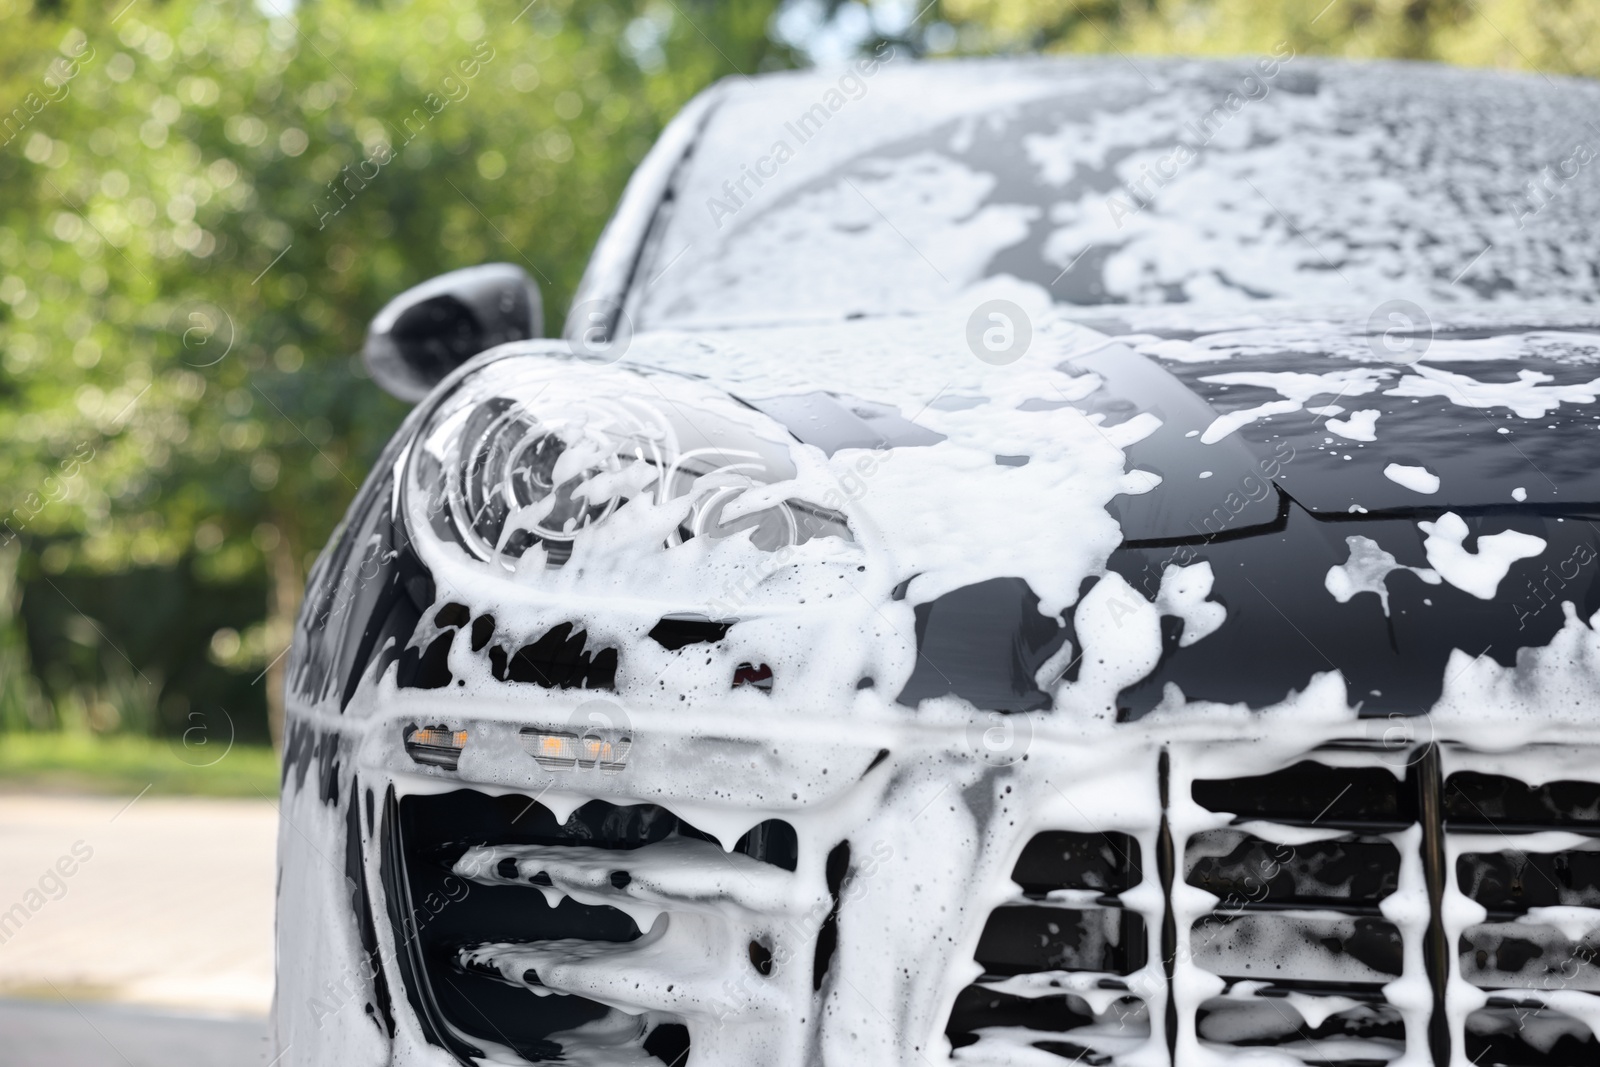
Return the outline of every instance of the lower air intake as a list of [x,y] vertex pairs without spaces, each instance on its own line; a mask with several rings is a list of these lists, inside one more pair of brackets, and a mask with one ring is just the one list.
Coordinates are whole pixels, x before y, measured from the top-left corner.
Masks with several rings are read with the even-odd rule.
[[[384,817],[382,869],[403,984],[428,1039],[463,1063],[513,1054],[527,1061],[637,1062],[653,1058],[674,1067],[683,1067],[690,1055],[689,1029],[671,1011],[621,1011],[604,985],[605,961],[613,957],[625,968],[629,952],[649,941],[654,917],[669,909],[672,893],[703,888],[689,885],[699,855],[725,855],[713,838],[658,806],[588,802],[562,821],[530,797],[461,790],[443,795],[388,796]],[[774,820],[755,828],[737,844],[730,877],[783,877],[797,865],[794,829]]]

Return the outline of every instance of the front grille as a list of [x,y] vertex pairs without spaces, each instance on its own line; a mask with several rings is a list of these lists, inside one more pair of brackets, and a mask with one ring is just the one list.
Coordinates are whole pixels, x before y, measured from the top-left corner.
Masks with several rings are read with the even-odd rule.
[[1560,780],[1535,786],[1502,776],[1466,771],[1447,778],[1443,806],[1447,828],[1460,844],[1453,850],[1455,880],[1461,894],[1484,909],[1484,920],[1465,927],[1458,941],[1458,968],[1462,980],[1487,994],[1486,1004],[1467,1015],[1463,1046],[1469,1061],[1512,1066],[1600,1064],[1600,1045],[1585,1018],[1595,1021],[1600,987],[1600,914],[1581,911],[1600,905],[1600,784]]
[[1125,907],[1120,895],[1144,882],[1138,842],[1126,834],[1049,831],[1029,840],[1012,871],[1017,897],[990,912],[975,954],[984,973],[958,995],[945,1032],[963,1060],[1004,1062],[1007,1048],[1020,1044],[1092,1066],[1102,1064],[1149,1039],[1148,1005],[1131,991],[1126,977],[1146,964],[1150,949],[1143,916]]
[[1189,933],[1193,963],[1221,979],[1223,988],[1196,1007],[1194,1032],[1204,1045],[1235,1050],[1270,1047],[1309,1064],[1384,1064],[1404,1051],[1407,1039],[1401,1014],[1386,1002],[1384,987],[1404,973],[1404,946],[1400,928],[1384,914],[1384,905],[1399,889],[1402,860],[1396,840],[1418,821],[1417,782],[1403,781],[1385,767],[1343,767],[1307,760],[1265,776],[1193,782],[1192,798],[1206,810],[1233,816],[1231,826],[1190,835],[1184,850],[1184,882],[1219,898],[1215,909],[1195,922]]
[[642,995],[635,991],[660,963],[651,959],[651,946],[666,926],[655,919],[684,901],[756,905],[740,895],[779,895],[798,859],[794,829],[775,819],[748,832],[729,856],[713,838],[659,806],[587,802],[562,820],[530,796],[486,794],[466,789],[440,795],[388,796],[384,820],[382,869],[399,966],[408,997],[429,1041],[451,1052],[463,1065],[504,1049],[531,1061],[602,1059],[634,1063],[652,1057],[674,1067],[682,1067],[690,1052],[683,993],[695,986],[691,975],[668,976]]
[[[1421,1041],[1435,1065],[1465,1060],[1480,1067],[1589,1067],[1600,1062],[1600,1047],[1586,1019],[1599,1019],[1600,965],[1600,913],[1585,914],[1600,898],[1600,785],[1564,780],[1537,786],[1471,769],[1451,770],[1453,752],[1430,744],[1380,762],[1355,750],[1329,752],[1276,773],[1249,779],[1194,782],[1193,797],[1202,807],[1232,815],[1234,826],[1189,838],[1188,883],[1220,895],[1222,916],[1195,924],[1195,961],[1230,983],[1222,996],[1199,1007],[1195,1026],[1201,1041],[1222,1046],[1275,1045],[1309,1064],[1386,1063]],[[1429,989],[1429,1009],[1410,1033],[1394,1002],[1412,949]],[[1276,834],[1276,846],[1255,838],[1273,825],[1309,830],[1332,827],[1342,834],[1299,842],[1293,832]],[[1216,928],[1248,924],[1241,940],[1202,943]],[[1457,1004],[1468,1009],[1458,1030],[1449,1021]],[[1413,916],[1406,933],[1392,916]],[[1271,875],[1251,883],[1249,869]]]
[[[1482,1067],[1594,1067],[1600,1060],[1600,898],[1600,784],[1564,780],[1534,785],[1479,769],[1494,760],[1429,743],[1403,752],[1355,745],[1328,747],[1270,773],[1241,777],[1187,777],[1188,763],[1203,767],[1207,755],[1170,750],[1161,759],[1161,823],[1138,838],[1129,834],[1050,831],[1031,838],[1011,874],[1016,896],[988,914],[974,955],[984,974],[957,996],[946,1029],[959,1063],[1035,1063],[1038,1050],[1083,1064],[1174,1062],[1187,1067],[1182,1049],[1195,1046],[1224,1059],[1269,1054],[1272,1062],[1322,1067],[1384,1067],[1397,1061]],[[1164,901],[1160,916],[1125,907],[1129,891],[1158,880]],[[1138,839],[1153,843],[1149,875],[1140,866]],[[1168,795],[1174,781],[1189,795]]]
[[[1487,1067],[1592,1067],[1600,1062],[1600,788],[1569,779],[1530,783],[1495,772],[1542,767],[1537,752],[1498,758],[1431,743],[1403,753],[1348,744],[1257,767],[1259,773],[1230,777],[1237,755],[1202,746],[1147,750],[1150,772],[1118,770],[1129,798],[1113,831],[1082,826],[1096,779],[1066,785],[1061,807],[1034,811],[1050,821],[979,859],[981,869],[1010,874],[1003,892],[989,894],[964,934],[973,962],[942,1023],[956,1063],[1014,1066],[1055,1062],[1107,1067],[1247,1059],[1312,1067],[1384,1067],[1397,1063]],[[784,1035],[782,1046],[815,1058],[842,996],[873,1006],[851,976],[864,907],[884,908],[901,883],[866,886],[865,830],[833,824],[802,847],[793,825],[775,819],[750,830],[732,851],[663,806],[592,801],[560,816],[532,797],[460,791],[387,798],[380,840],[384,895],[398,950],[395,973],[427,1038],[465,1065],[480,1061],[735,1063],[755,1034]]]

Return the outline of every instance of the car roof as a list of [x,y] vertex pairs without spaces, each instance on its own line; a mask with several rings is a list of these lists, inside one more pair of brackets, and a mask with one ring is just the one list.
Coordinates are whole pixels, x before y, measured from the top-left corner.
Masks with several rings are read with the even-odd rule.
[[1047,57],[921,62],[888,50],[840,68],[729,79],[712,90],[671,180],[672,195],[635,272],[630,309],[636,328],[836,319],[942,308],[984,279],[1013,277],[1071,305],[1245,302],[1264,298],[1374,304],[1389,298],[1451,303],[1522,299],[1591,302],[1600,265],[1600,191],[1584,172],[1593,162],[1588,119],[1600,97],[1596,82],[1412,63],[1344,61],[1298,56],[1287,51],[1244,58]]

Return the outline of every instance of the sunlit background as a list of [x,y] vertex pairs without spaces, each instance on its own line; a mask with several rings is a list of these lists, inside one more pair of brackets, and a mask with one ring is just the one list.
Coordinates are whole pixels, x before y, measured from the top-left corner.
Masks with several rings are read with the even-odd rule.
[[[447,269],[494,260],[522,264],[541,284],[548,333],[556,333],[587,256],[626,180],[668,118],[715,79],[844,60],[885,40],[923,56],[1029,51],[1254,55],[1286,41],[1299,53],[1399,57],[1579,75],[1600,71],[1600,1],[1568,0],[1314,0],[1309,4],[1251,0],[934,0],[930,4],[675,0],[164,0],[0,0],[0,785],[20,800],[0,810],[0,839],[11,840],[60,816],[36,797],[74,791],[103,794],[106,817],[145,792],[243,798],[265,806],[275,794],[282,658],[308,570],[404,409],[372,385],[357,356],[368,318],[396,292]],[[180,1004],[188,994],[157,989],[111,981],[102,995]],[[236,996],[213,1005],[263,1011],[267,993],[253,967]],[[6,968],[10,943],[0,943],[0,994],[40,991]],[[65,830],[40,844],[43,864],[73,841]],[[2,910],[34,880],[31,865],[18,885],[0,884]],[[270,817],[253,845],[270,850]],[[270,910],[270,884],[250,898]]]

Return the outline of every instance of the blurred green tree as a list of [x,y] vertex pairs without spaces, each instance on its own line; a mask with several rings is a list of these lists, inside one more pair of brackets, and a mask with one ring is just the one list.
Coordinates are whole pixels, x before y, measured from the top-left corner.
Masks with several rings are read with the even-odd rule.
[[[264,674],[276,724],[282,653],[308,567],[404,410],[367,380],[356,355],[369,317],[397,291],[447,269],[498,259],[521,264],[542,283],[550,329],[556,328],[589,252],[625,181],[664,123],[697,91],[719,76],[791,64],[792,56],[766,33],[773,3],[663,0],[316,0],[277,16],[271,0],[116,0],[114,5],[56,0],[0,0],[0,502],[0,543],[23,545],[41,575],[189,566],[221,588],[256,569],[270,575],[257,625],[217,630],[208,654],[233,669]],[[34,705],[25,686],[3,701],[11,722]]]
[[[149,719],[155,695],[126,696],[132,686],[160,687],[185,671],[132,671],[112,636],[139,626],[140,594],[94,600],[107,630],[79,611],[84,576],[118,575],[115,590],[140,590],[164,568],[183,589],[207,588],[218,603],[190,613],[197,620],[231,619],[194,653],[279,691],[278,664],[308,567],[404,409],[371,386],[355,357],[369,316],[399,290],[447,269],[496,259],[522,263],[541,283],[552,330],[624,181],[666,120],[715,77],[794,65],[797,55],[770,35],[777,0],[341,0],[0,0],[0,553],[0,713],[0,727],[49,723],[53,714],[27,670],[11,574],[38,580],[85,622],[73,641],[110,663],[97,682]],[[866,26],[864,44],[886,34],[934,52],[1049,50],[1252,54],[1287,40],[1298,52],[1422,58],[1588,75],[1600,70],[1600,6],[1579,0],[1345,0],[1305,5],[1265,0],[936,0],[929,8],[819,0],[790,0]],[[73,685],[72,706],[102,706]],[[265,603],[219,603],[246,594]]]
[[1298,53],[1434,60],[1464,65],[1538,70],[1554,73],[1593,75],[1600,71],[1600,6],[1586,0],[1319,0],[1308,3],[1260,0],[941,0],[929,24],[941,19],[957,33],[944,33],[938,42],[958,52],[1032,50],[1211,55],[1267,53],[1286,40]]

